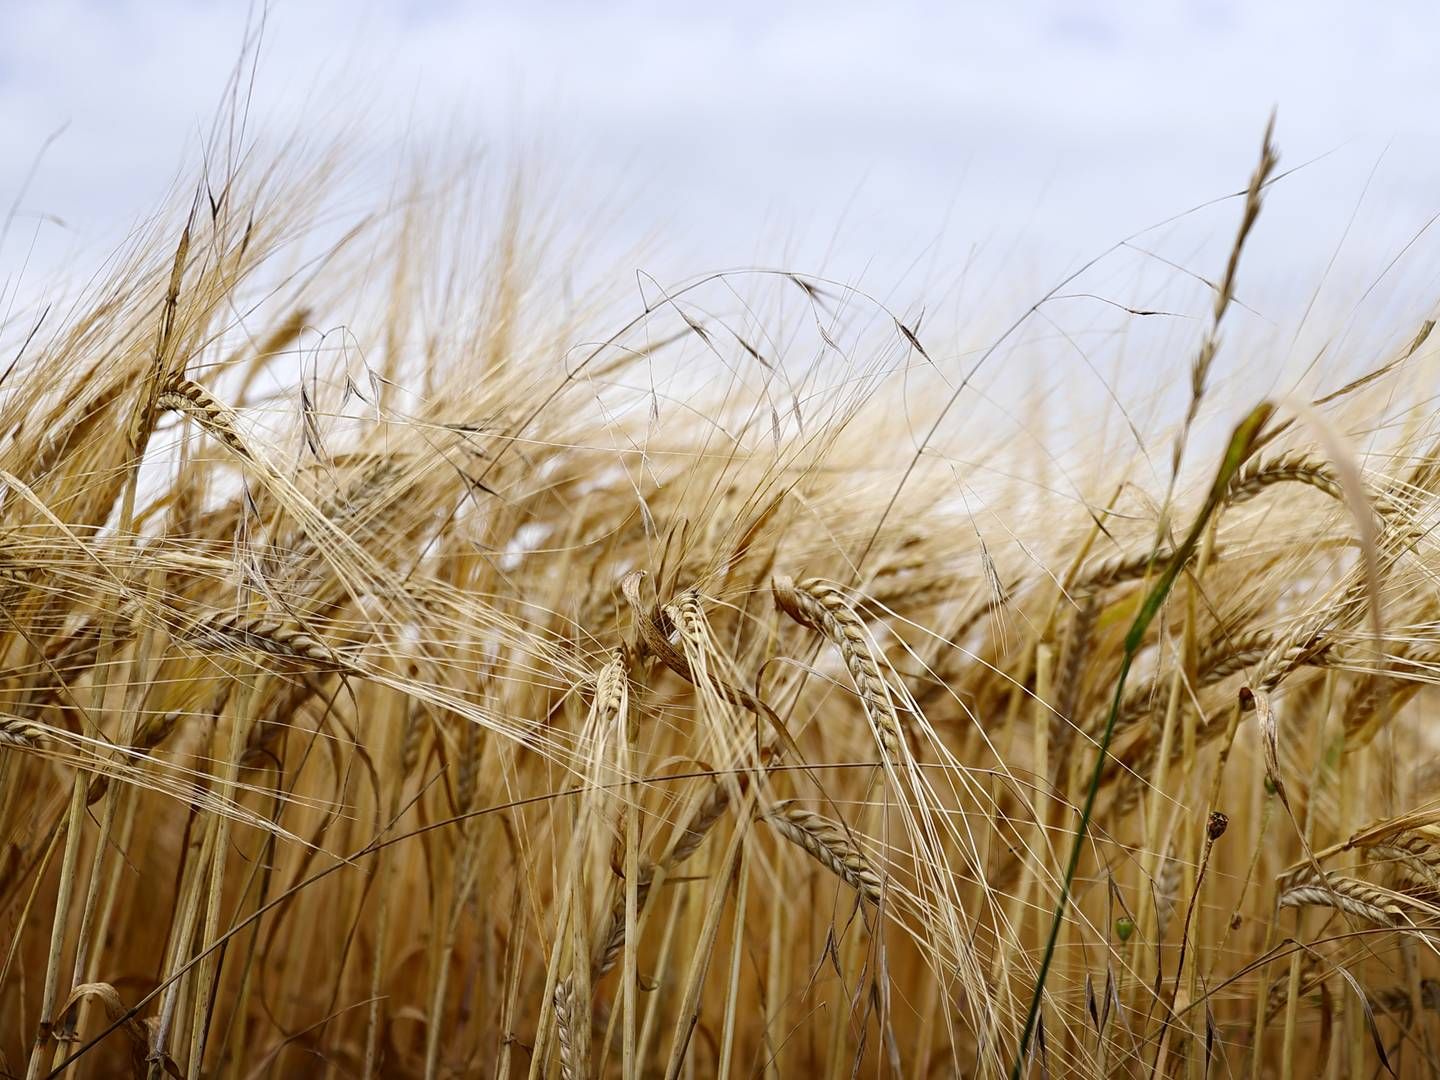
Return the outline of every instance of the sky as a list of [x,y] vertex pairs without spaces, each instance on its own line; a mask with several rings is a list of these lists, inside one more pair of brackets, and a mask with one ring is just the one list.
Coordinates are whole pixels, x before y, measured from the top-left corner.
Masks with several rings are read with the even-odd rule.
[[269,6],[172,0],[11,0],[0,5],[0,204],[18,209],[0,253],[0,281],[30,289],[96,264],[196,157],[247,29],[263,12],[265,29],[250,129],[263,140],[301,126],[317,141],[344,136],[378,194],[399,161],[429,146],[537,161],[558,216],[578,232],[604,220],[592,243],[620,278],[642,269],[665,281],[721,267],[780,264],[861,283],[883,297],[933,295],[1038,292],[1126,236],[1149,254],[1124,252],[1086,280],[1110,301],[1138,305],[1160,275],[1217,275],[1239,208],[1221,201],[1155,230],[1154,225],[1244,187],[1273,108],[1282,170],[1302,166],[1273,188],[1244,279],[1251,308],[1277,323],[1309,304],[1320,284],[1338,322],[1362,304],[1406,320],[1434,302],[1440,251],[1425,226],[1440,209],[1440,67],[1433,56],[1440,16],[1434,3],[1406,0],[1367,5],[1319,0],[880,4],[490,3],[274,0]]

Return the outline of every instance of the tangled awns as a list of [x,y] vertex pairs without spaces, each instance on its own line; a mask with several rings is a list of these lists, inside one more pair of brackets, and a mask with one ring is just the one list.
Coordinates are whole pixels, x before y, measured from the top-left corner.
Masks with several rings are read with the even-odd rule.
[[264,169],[248,154],[147,226],[95,277],[8,317],[0,413],[0,1076],[30,1077],[1362,1076],[1440,1072],[1440,751],[1423,715],[1440,668],[1440,432],[1429,409],[1439,353],[1413,325],[1357,367],[1318,362],[1300,391],[1254,393],[1220,333],[1237,322],[1236,279],[1276,168],[1268,137],[1248,189],[1224,205],[1229,256],[1206,277],[1177,362],[1157,391],[1158,427],[1031,414],[1007,427],[979,390],[998,348],[949,352],[917,321],[818,275],[765,271],[711,275],[647,295],[641,312],[594,335],[600,311],[566,293],[549,234],[507,196],[470,217],[426,185],[337,236],[322,211],[330,164]]

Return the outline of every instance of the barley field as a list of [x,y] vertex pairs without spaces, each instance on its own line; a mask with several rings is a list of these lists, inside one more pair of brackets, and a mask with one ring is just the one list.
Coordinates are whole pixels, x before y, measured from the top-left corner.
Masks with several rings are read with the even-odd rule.
[[[567,293],[553,236],[517,184],[485,231],[461,237],[451,189],[430,182],[337,236],[325,228],[332,159],[298,152],[219,154],[106,263],[0,324],[0,1076],[25,1077],[1341,1077],[1440,1073],[1440,744],[1429,723],[1440,666],[1440,444],[1432,322],[1386,328],[1391,347],[1282,385],[1229,340],[1253,229],[1276,192],[1278,135],[1269,132],[1222,211],[1229,253],[1201,277],[1201,302],[1164,350],[1131,361],[1169,418],[1158,437],[1105,398],[1026,414],[1023,438],[977,417],[976,374],[1002,362],[1012,327],[957,358],[920,323],[847,284],[796,268],[704,274],[627,305]],[[363,297],[366,315],[337,329],[317,320],[340,297]]]

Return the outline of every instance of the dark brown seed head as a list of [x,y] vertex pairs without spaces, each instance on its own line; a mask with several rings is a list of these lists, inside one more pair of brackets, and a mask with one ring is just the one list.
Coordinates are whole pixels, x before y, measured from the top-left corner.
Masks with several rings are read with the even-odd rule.
[[1213,811],[1208,818],[1207,834],[1211,842],[1218,840],[1224,834],[1228,827],[1228,818],[1223,812]]

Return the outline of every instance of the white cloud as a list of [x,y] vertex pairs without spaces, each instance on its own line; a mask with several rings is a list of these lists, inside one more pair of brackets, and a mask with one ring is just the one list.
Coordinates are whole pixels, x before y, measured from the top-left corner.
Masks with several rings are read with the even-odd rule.
[[[254,111],[255,131],[275,133],[303,120],[323,138],[345,131],[381,166],[408,146],[443,136],[450,145],[539,143],[577,193],[577,203],[631,189],[638,194],[612,240],[617,253],[657,226],[665,230],[655,265],[666,274],[750,262],[778,254],[888,286],[935,240],[937,267],[959,268],[978,243],[995,265],[1041,284],[1077,259],[1138,228],[1244,184],[1269,107],[1278,104],[1285,165],[1336,151],[1275,191],[1249,286],[1289,296],[1316,280],[1376,160],[1385,154],[1338,273],[1373,276],[1440,205],[1440,79],[1428,49],[1440,16],[1421,0],[1360,7],[1342,2],[1005,4],[824,6],[536,3],[403,5],[320,0],[273,5]],[[9,201],[46,136],[63,122],[71,125],[45,157],[23,208],[63,218],[67,232],[43,226],[31,277],[65,267],[76,249],[103,251],[133,218],[153,206],[184,161],[193,160],[242,37],[245,6],[157,0],[126,3],[65,1],[8,8],[0,35],[0,105],[8,149],[0,163],[0,197]],[[1197,254],[1204,236],[1226,237],[1234,217],[1219,209],[1161,239],[1173,257]],[[29,241],[16,232],[0,252],[0,280],[16,272]]]

